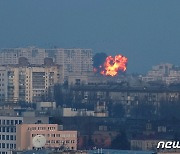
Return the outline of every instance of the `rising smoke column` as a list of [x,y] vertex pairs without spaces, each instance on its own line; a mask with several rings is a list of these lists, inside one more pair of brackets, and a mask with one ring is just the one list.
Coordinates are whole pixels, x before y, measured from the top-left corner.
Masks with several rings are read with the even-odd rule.
[[102,67],[102,71],[100,72],[102,75],[111,76],[115,76],[117,75],[119,71],[121,71],[125,72],[127,68],[127,63],[128,59],[122,55],[119,54],[119,55],[114,56],[116,57],[108,56],[106,59],[103,66],[100,67]]
[[96,53],[93,57],[93,69],[94,73],[98,73],[98,74],[104,69],[103,66],[105,61],[108,56],[107,54],[102,52],[103,53]]

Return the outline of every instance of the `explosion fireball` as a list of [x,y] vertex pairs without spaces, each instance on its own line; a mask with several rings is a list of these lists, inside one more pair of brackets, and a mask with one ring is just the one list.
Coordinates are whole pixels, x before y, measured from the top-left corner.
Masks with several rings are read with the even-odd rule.
[[127,65],[126,67],[128,59],[125,57],[121,55],[117,55],[114,57],[110,56],[109,55],[106,59],[103,65],[102,67],[102,65],[100,66],[101,70],[100,72],[102,75],[111,76],[115,76],[117,75],[119,71],[121,71],[125,72],[127,68]]

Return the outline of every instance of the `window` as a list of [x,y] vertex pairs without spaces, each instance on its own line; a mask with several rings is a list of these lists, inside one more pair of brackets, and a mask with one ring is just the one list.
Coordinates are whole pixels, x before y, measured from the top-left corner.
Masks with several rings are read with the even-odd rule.
[[60,140],[56,140],[56,143],[60,143]]
[[2,148],[5,148],[5,143],[2,143]]
[[10,149],[13,149],[13,144],[10,144]]
[[55,143],[55,140],[51,140],[51,143]]
[[5,127],[2,127],[2,132],[5,132]]
[[8,126],[10,124],[10,120],[9,120],[6,121]]
[[19,120],[19,124],[23,123],[22,122],[22,120]]
[[12,126],[11,128],[11,132],[14,132],[14,130]]
[[7,143],[6,146],[7,149],[9,149],[9,143]]
[[9,135],[6,135],[6,140],[9,140]]
[[5,135],[2,135],[2,140],[5,140]]
[[15,125],[18,124],[18,120],[15,120]]
[[40,120],[38,120],[37,123],[42,123],[42,121]]
[[71,140],[71,143],[75,143],[75,140]]
[[36,127],[32,127],[32,130],[36,130]]
[[10,140],[13,140],[13,135],[10,135]]
[[68,140],[66,140],[66,143],[70,143],[70,141]]
[[11,125],[15,124],[14,123],[14,120],[11,120]]

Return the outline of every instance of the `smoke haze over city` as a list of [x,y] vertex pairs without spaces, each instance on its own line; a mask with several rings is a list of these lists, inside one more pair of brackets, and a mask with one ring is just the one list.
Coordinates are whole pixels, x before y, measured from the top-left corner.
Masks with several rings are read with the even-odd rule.
[[108,153],[129,154],[169,154],[180,153],[180,59],[180,0],[80,0],[0,0],[0,154],[62,154],[104,154]]
[[141,0],[136,1],[132,0],[115,0],[111,1],[107,0],[90,1],[78,0],[79,1],[67,0],[41,0],[37,1],[33,0],[28,0],[24,1],[20,0],[12,1],[7,0],[5,1],[0,1],[0,48],[8,48],[34,46],[48,48],[58,47],[63,48],[89,48],[93,49],[94,53],[99,52],[104,52],[108,55],[122,54],[128,58],[128,72],[147,72],[152,66],[163,62],[167,62],[179,65],[180,47],[180,8],[179,10],[180,0],[169,1],[171,0],[153,0],[149,1]]

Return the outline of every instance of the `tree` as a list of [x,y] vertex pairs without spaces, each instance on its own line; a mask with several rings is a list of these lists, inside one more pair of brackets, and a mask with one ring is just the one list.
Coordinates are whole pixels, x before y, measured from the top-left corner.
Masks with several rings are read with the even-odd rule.
[[112,142],[111,144],[111,148],[113,149],[128,150],[130,149],[130,144],[127,138],[126,132],[125,131],[121,131]]
[[156,106],[152,103],[154,102],[148,102],[142,101],[141,103],[140,101],[138,105],[134,105],[131,110],[131,116],[135,118],[140,118],[153,119],[155,117],[156,111]]
[[180,102],[178,101],[164,101],[166,102],[161,102],[160,109],[159,108],[160,114],[160,118],[163,119],[179,119],[180,115]]
[[123,117],[125,113],[123,105],[119,103],[115,104],[109,104],[108,107],[111,113],[111,116],[115,118],[122,118]]
[[54,98],[57,104],[57,106],[62,106],[64,103],[63,95],[62,86],[60,84],[56,84],[54,87]]

